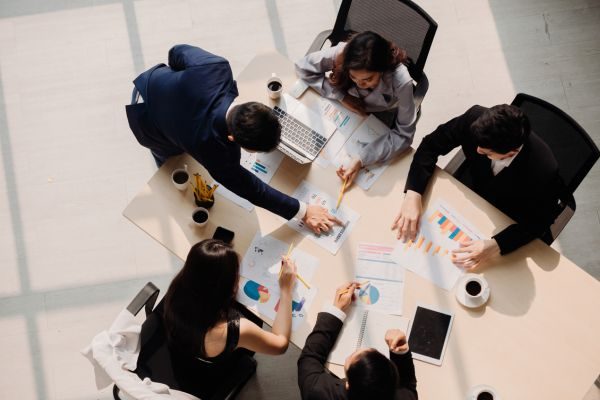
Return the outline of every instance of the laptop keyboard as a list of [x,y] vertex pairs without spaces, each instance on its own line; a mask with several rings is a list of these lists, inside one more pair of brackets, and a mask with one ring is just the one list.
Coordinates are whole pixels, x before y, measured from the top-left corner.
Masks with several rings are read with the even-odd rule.
[[282,127],[282,134],[288,142],[291,142],[312,156],[316,157],[327,141],[325,137],[310,128],[295,118],[279,107],[275,105],[273,112],[277,117]]

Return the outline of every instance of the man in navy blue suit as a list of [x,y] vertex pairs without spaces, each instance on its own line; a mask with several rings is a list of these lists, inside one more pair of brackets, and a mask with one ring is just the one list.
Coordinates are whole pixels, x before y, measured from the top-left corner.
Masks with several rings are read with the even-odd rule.
[[305,204],[267,185],[240,165],[241,150],[267,152],[276,148],[280,140],[281,128],[277,119],[266,105],[255,102],[233,104],[239,93],[229,64],[226,59],[190,45],[177,45],[169,50],[168,65],[159,64],[138,76],[134,81],[135,87],[143,99],[142,103],[125,106],[130,127],[141,145],[150,149],[158,165],[162,165],[168,158],[185,152],[189,154],[205,167],[214,179],[239,196],[287,219],[300,218],[316,233],[328,231],[338,220],[320,206]]

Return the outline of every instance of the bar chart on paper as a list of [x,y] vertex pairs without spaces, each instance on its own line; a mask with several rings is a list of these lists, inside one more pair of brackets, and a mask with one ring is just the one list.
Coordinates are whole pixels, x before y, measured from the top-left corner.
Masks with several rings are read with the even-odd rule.
[[415,241],[410,240],[405,243],[399,243],[394,250],[393,257],[399,264],[445,289],[450,290],[463,273],[462,269],[453,264],[451,255],[453,250],[459,247],[462,242],[482,239],[483,235],[472,229],[467,221],[442,201],[437,201],[428,208],[421,218],[419,231]]

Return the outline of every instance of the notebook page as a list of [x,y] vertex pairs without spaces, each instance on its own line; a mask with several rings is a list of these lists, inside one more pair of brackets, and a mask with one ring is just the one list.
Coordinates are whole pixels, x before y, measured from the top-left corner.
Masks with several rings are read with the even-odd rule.
[[409,320],[405,317],[388,315],[372,311],[368,311],[368,316],[367,318],[360,348],[375,348],[387,357],[389,357],[389,348],[385,340],[385,334],[388,329],[399,329],[406,333],[407,333],[408,325]]
[[345,363],[345,359],[357,349],[357,345],[359,341],[359,336],[365,311],[354,307],[350,307],[347,313],[347,317],[345,321],[336,343],[333,348],[328,360],[331,363],[342,365]]

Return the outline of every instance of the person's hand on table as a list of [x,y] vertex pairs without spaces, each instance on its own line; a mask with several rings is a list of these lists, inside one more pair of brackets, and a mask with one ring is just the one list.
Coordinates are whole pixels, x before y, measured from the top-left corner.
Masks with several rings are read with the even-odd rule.
[[409,350],[408,343],[406,335],[402,330],[396,329],[390,329],[386,331],[385,340],[391,352],[404,354]]
[[335,224],[342,225],[342,222],[334,216],[333,216],[324,208],[318,205],[308,205],[305,217],[303,219],[304,224],[317,234],[329,231]]
[[349,282],[337,288],[336,291],[334,300],[333,305],[340,310],[345,312],[349,306],[352,302],[354,297],[354,293],[355,289],[359,286],[357,282]]
[[452,251],[452,260],[454,264],[466,270],[472,270],[478,267],[483,262],[500,254],[500,249],[497,243],[493,238],[489,240],[481,240],[461,242],[459,248]]
[[285,292],[289,294],[292,292],[296,278],[296,274],[297,268],[294,261],[289,257],[282,257],[280,274],[279,277],[279,286],[282,292]]
[[346,187],[347,189],[351,185],[353,181],[362,167],[362,161],[358,158],[352,158],[347,168],[342,165],[338,168],[336,172],[338,176],[342,181],[347,180]]
[[405,242],[405,241],[410,240],[415,241],[419,226],[419,220],[422,210],[421,194],[411,190],[408,190],[402,203],[400,211],[394,220],[390,230],[398,230],[397,238]]
[[343,105],[352,111],[362,116],[366,116],[366,114],[363,101],[360,99],[356,97],[349,95],[345,95],[341,102]]

